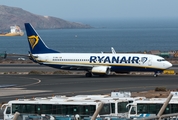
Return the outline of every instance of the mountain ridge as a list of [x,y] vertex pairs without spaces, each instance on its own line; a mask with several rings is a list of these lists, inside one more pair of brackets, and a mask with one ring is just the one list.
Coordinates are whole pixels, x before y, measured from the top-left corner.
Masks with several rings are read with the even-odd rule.
[[0,5],[0,31],[3,30],[9,30],[11,25],[16,25],[20,26],[21,29],[24,29],[24,23],[31,23],[35,29],[64,29],[87,28],[85,29],[91,28],[91,26],[79,23],[67,21],[60,18],[49,16],[44,16],[35,14],[22,9],[23,8],[11,7],[3,5]]

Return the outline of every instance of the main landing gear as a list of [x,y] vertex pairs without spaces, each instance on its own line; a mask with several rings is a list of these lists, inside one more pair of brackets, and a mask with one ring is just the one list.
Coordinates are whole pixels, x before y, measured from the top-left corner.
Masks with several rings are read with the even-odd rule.
[[158,77],[158,75],[156,74],[154,74],[154,77]]
[[88,72],[84,75],[87,77],[92,77],[92,73],[90,72]]
[[158,77],[160,74],[160,72],[155,72],[154,77]]

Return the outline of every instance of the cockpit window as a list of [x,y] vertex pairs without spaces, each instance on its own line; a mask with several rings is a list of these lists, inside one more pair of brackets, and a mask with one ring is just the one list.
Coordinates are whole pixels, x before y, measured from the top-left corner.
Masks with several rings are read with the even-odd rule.
[[157,59],[158,62],[165,61],[165,59]]

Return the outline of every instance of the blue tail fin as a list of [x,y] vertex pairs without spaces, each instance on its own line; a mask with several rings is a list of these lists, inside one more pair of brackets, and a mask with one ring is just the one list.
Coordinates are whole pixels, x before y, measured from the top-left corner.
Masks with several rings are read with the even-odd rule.
[[29,45],[31,53],[34,54],[50,53],[60,53],[47,47],[46,45],[36,31],[30,23],[26,23],[24,24],[25,26],[26,32]]

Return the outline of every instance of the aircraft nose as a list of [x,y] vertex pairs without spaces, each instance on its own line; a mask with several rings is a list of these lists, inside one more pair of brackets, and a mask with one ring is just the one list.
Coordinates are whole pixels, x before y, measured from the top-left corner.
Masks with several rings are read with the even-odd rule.
[[167,61],[166,66],[168,68],[172,67],[172,65],[169,61],[168,63]]

